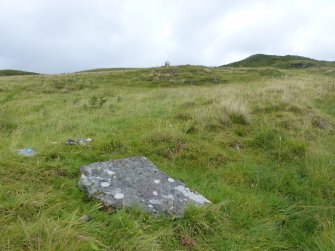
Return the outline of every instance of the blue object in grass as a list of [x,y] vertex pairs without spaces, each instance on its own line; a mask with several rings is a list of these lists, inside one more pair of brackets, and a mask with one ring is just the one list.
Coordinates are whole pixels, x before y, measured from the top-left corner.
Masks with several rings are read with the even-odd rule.
[[33,147],[28,147],[26,148],[17,150],[17,152],[16,150],[17,154],[24,156],[33,156],[37,153],[31,148]]

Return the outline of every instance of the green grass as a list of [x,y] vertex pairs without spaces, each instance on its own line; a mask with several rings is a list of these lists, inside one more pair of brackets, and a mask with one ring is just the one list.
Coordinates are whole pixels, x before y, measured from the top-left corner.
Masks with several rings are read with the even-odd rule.
[[[323,74],[333,69],[293,69],[209,68],[198,66],[173,66],[148,69],[108,70],[62,75],[41,75],[6,77],[0,78],[0,250],[335,250],[335,161],[334,74]],[[162,170],[209,198],[213,203],[205,208],[188,208],[183,219],[150,216],[137,209],[114,210],[91,200],[77,187],[80,166],[94,162],[138,155],[146,156]],[[89,146],[65,145],[67,139],[80,137],[95,139]],[[14,152],[29,145],[39,154],[30,158],[19,156]],[[78,219],[87,214],[93,218],[85,224]]]
[[[318,108],[319,108],[326,113],[334,117],[335,117],[335,99],[334,95],[328,95],[330,96],[326,96],[321,99],[318,99],[316,103]],[[333,91],[335,91],[334,89]]]

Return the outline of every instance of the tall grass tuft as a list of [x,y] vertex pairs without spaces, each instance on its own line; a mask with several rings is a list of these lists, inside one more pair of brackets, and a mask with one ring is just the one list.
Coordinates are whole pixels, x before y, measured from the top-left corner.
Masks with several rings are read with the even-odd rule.
[[217,118],[222,125],[231,124],[237,124],[246,125],[250,124],[250,119],[249,112],[246,105],[238,99],[236,99],[224,97],[219,100],[214,106],[216,113]]

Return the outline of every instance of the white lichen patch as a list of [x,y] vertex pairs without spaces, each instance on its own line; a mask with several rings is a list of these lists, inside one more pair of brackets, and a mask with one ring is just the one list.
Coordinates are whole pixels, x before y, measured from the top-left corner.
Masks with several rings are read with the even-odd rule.
[[111,184],[108,182],[101,182],[101,186],[103,187],[107,187]]
[[86,186],[89,186],[91,183],[87,176],[85,174],[81,174],[81,183]]
[[107,169],[107,173],[110,175],[114,175],[115,173],[115,172],[108,170]]
[[206,203],[210,203],[210,201],[206,199],[206,198],[199,194],[195,193],[191,191],[189,190],[191,189],[184,187],[186,186],[178,186],[174,189],[180,192],[186,197],[187,197],[191,200],[197,203],[203,204]]
[[148,206],[149,208],[153,208],[153,205],[149,204]]
[[153,191],[153,195],[157,196],[158,195],[157,191]]
[[174,200],[174,196],[171,194],[167,194],[169,195],[162,195],[162,197],[170,200]]
[[114,198],[117,199],[123,199],[124,198],[124,194],[122,193],[118,193],[114,195]]
[[155,184],[159,184],[160,182],[161,181],[157,179],[155,180],[154,181]]
[[172,183],[172,182],[176,181],[172,178],[168,178],[168,182]]
[[162,203],[158,200],[154,199],[150,199],[149,202],[152,204],[159,204]]

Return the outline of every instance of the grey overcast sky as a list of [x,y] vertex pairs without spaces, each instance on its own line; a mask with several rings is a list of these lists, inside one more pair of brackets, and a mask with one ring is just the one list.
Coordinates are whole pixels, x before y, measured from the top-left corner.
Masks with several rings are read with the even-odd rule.
[[216,66],[242,59],[252,54],[259,53],[283,55],[294,54],[325,60],[335,60],[335,0],[182,0],[0,0],[0,69],[19,69],[45,73],[57,73],[104,67],[144,67],[159,66],[170,60],[172,65],[189,64]]

